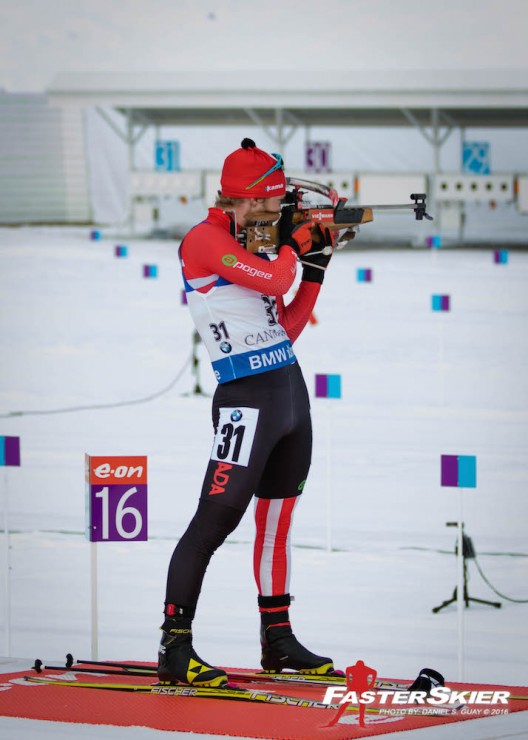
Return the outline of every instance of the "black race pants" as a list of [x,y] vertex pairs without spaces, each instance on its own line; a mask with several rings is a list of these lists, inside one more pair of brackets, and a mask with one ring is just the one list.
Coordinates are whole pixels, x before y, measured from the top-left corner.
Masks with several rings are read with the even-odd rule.
[[218,386],[214,397],[212,410],[215,435],[211,457],[207,468],[197,511],[175,549],[170,562],[167,582],[166,603],[193,608],[197,603],[206,569],[212,555],[239,523],[253,496],[265,499],[282,499],[298,496],[302,492],[311,462],[312,435],[308,392],[299,366],[295,364]]

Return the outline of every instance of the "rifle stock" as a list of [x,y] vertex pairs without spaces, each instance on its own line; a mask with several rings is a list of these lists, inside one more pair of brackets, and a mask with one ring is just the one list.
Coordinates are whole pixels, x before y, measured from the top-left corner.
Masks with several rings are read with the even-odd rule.
[[[348,206],[346,199],[339,199],[335,191],[318,183],[288,178],[288,184],[294,188],[287,195],[283,208],[291,210],[293,224],[309,222],[313,225],[312,233],[314,242],[318,244],[320,231],[315,227],[320,226],[333,231],[344,231],[340,238],[341,246],[347,241],[346,234],[360,225],[374,221],[374,210],[414,210],[415,220],[432,219],[426,212],[425,194],[410,194],[411,203],[398,205],[362,206]],[[255,213],[253,224],[246,227],[243,234],[244,243],[248,251],[254,253],[275,253],[280,245],[279,240],[279,219],[272,221],[269,213]],[[307,207],[302,202],[302,190],[310,190],[331,199],[332,205]]]
[[[340,203],[336,208],[312,208],[295,212],[292,218],[293,224],[300,224],[304,222],[313,222],[312,234],[314,243],[318,243],[319,237],[318,225],[333,231],[348,230],[374,220],[373,212],[370,207],[345,207],[339,208]],[[254,225],[246,227],[246,247],[248,251],[253,253],[264,252],[274,252],[279,246],[279,228],[278,221],[269,223],[269,214],[257,214],[254,219]]]

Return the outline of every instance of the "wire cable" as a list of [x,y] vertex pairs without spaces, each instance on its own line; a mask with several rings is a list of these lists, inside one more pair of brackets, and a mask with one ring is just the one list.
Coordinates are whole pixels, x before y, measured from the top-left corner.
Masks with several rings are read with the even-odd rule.
[[102,404],[96,404],[80,406],[74,406],[56,409],[40,410],[18,411],[9,412],[6,414],[0,414],[1,419],[25,416],[46,415],[69,413],[83,411],[108,409],[144,403],[149,402],[166,394],[178,383],[186,369],[191,363],[193,359],[193,351],[191,353],[177,374],[167,386],[157,392],[141,398],[118,402]]
[[475,564],[480,575],[484,581],[492,591],[500,597],[508,601],[516,603],[528,603],[528,599],[516,599],[505,595],[497,590],[490,582],[487,578],[482,570],[480,565],[476,557],[474,557]]
[[[405,550],[414,550],[431,552],[435,552],[441,554],[447,554],[452,555],[454,551],[442,549],[429,547],[415,546],[403,546],[398,549]],[[479,553],[482,555],[504,557],[528,557],[528,553],[511,552],[484,551]]]
[[[491,590],[500,597],[508,601],[515,603],[528,603],[528,599],[517,599],[507,596],[496,589],[485,575],[475,555],[472,558],[475,562],[476,567],[481,577]],[[417,550],[435,552],[442,554],[452,554],[452,551],[426,547],[407,546],[399,549],[412,550]],[[492,556],[526,557],[528,557],[528,554],[524,553],[500,552],[485,552],[480,554]]]

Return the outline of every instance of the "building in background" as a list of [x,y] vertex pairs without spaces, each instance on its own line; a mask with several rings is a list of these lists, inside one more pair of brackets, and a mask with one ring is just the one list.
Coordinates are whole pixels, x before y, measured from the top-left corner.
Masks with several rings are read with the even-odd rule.
[[528,212],[528,85],[524,75],[497,71],[417,71],[411,75],[392,70],[364,75],[347,72],[329,77],[315,72],[300,80],[282,74],[266,83],[266,89],[254,90],[246,73],[231,73],[229,85],[219,86],[216,73],[157,74],[67,73],[57,75],[44,95],[0,94],[0,223],[93,223],[123,227],[132,232],[182,235],[214,200],[224,153],[235,148],[243,136],[253,136],[262,148],[283,153],[289,174],[333,184],[340,194],[363,206],[407,201],[410,192],[425,191],[435,221],[417,230],[398,216],[378,218],[361,236],[367,240],[412,241],[416,246],[437,235],[446,243],[481,242],[525,243],[525,216]]

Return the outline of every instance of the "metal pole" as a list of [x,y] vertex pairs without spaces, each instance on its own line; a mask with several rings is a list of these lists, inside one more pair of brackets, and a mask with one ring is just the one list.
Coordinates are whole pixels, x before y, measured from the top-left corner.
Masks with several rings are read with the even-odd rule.
[[433,169],[431,193],[429,193],[429,206],[435,218],[435,229],[436,233],[441,234],[442,221],[441,216],[441,206],[436,201],[436,192],[438,177],[440,170],[440,148],[439,125],[439,112],[437,108],[432,108],[431,113],[432,143],[433,149]]
[[326,428],[326,551],[332,552],[332,477],[331,434],[330,411],[328,399],[325,404]]
[[11,613],[10,578],[10,534],[9,511],[9,498],[7,468],[4,471],[4,532],[5,554],[5,643],[6,657],[10,657],[11,653],[11,628],[10,621]]
[[[461,247],[464,241],[465,229],[466,212],[465,207],[465,201],[462,201],[459,206],[459,227],[458,234],[460,245]],[[461,126],[460,131],[460,172],[462,172],[463,152],[463,147],[465,139],[465,128]]]
[[[127,136],[128,162],[128,170],[129,182],[130,182],[132,173],[134,170],[134,145],[133,128],[132,113],[130,109],[128,109],[126,115],[126,120],[127,124],[126,128]],[[134,228],[134,199],[132,195],[129,195],[129,215],[128,222],[130,235],[132,235]]]
[[281,108],[277,108],[275,112],[276,128],[276,137],[277,145],[279,153],[283,154],[283,146],[284,142],[283,135],[283,112]]
[[462,682],[464,678],[464,613],[465,603],[464,580],[464,563],[463,540],[463,489],[459,487],[459,515],[458,528],[457,587],[457,609],[458,643],[458,681]]
[[91,542],[91,627],[91,656],[92,660],[98,660],[98,600],[97,567],[97,542]]

